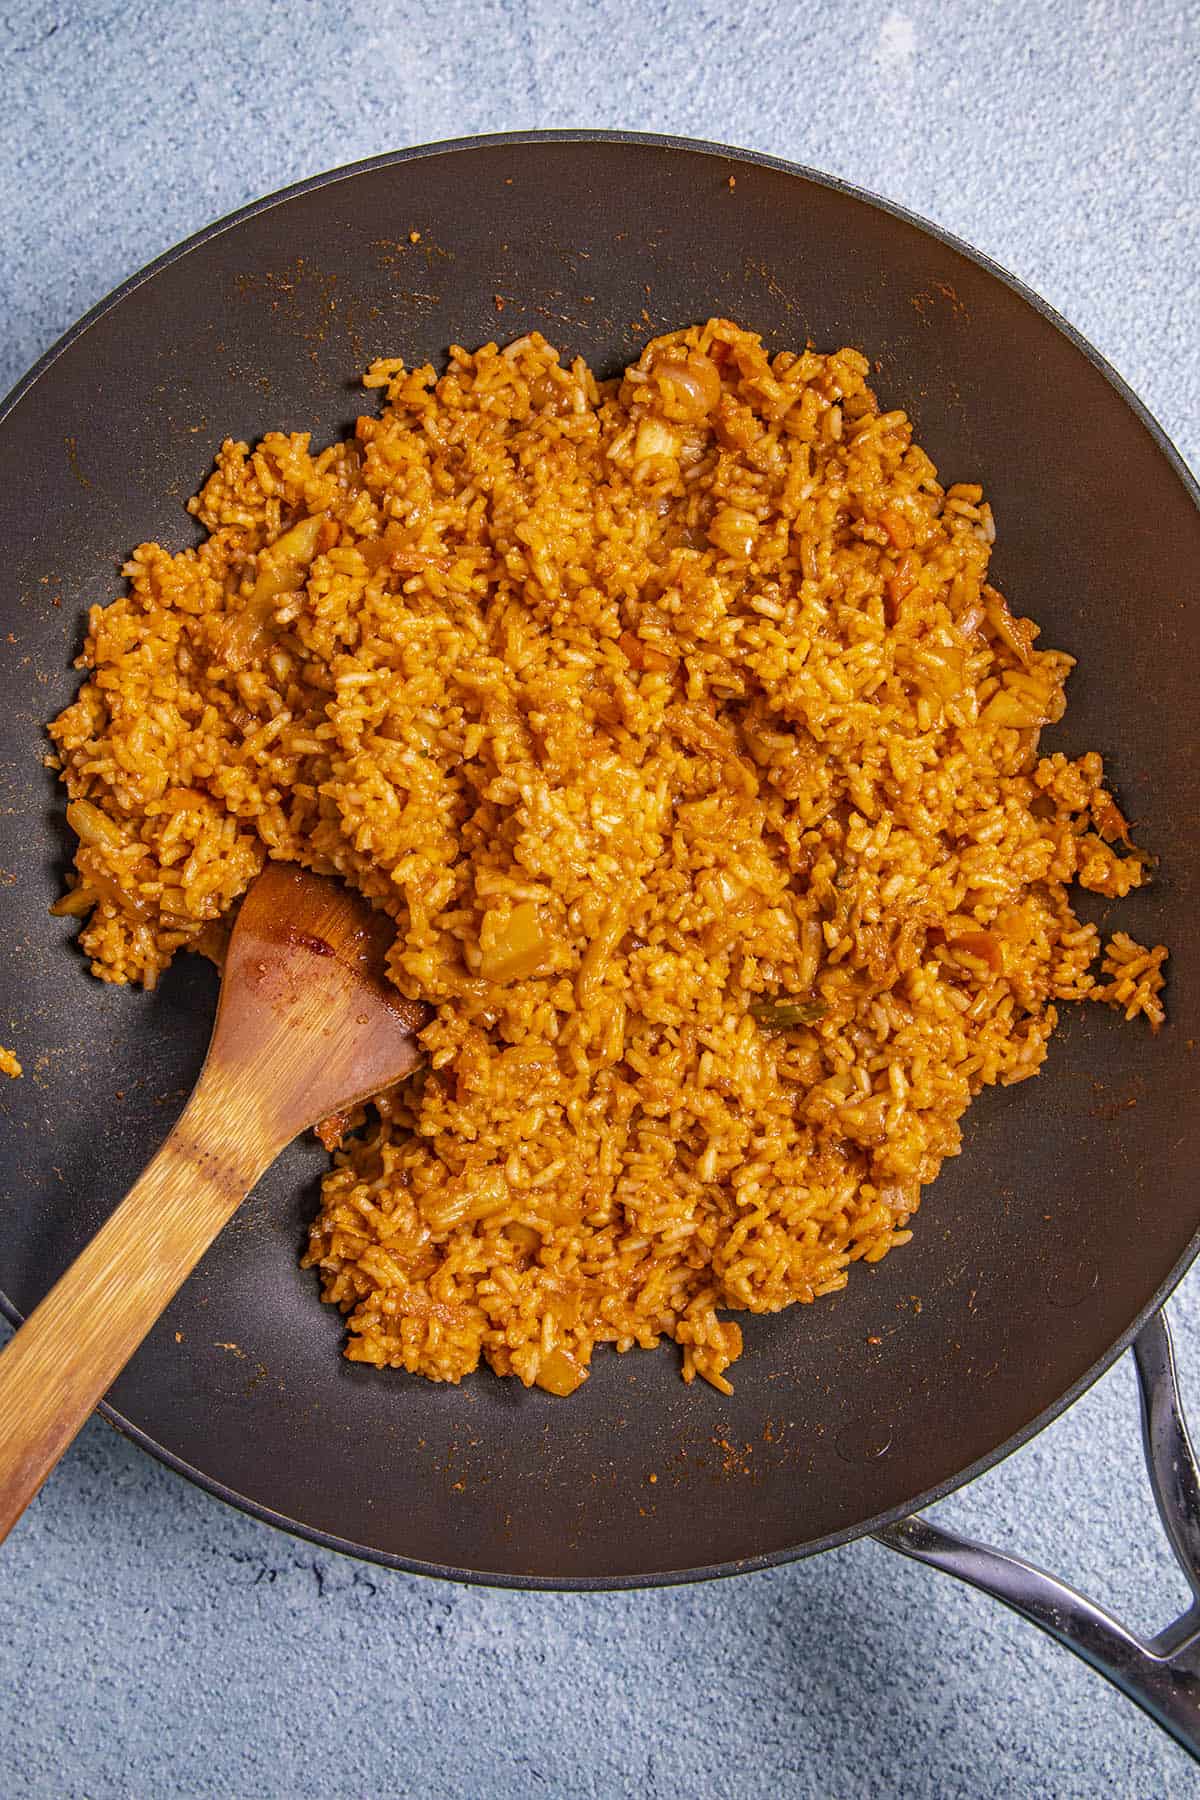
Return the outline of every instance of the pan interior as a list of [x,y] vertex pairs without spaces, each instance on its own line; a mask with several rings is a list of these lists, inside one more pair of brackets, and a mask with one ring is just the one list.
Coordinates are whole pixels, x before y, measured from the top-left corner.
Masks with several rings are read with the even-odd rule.
[[0,424],[0,510],[9,554],[0,732],[0,858],[10,945],[1,978],[5,1031],[28,1070],[0,1096],[5,1171],[0,1281],[13,1311],[32,1306],[121,1196],[167,1129],[198,1070],[212,1014],[216,976],[188,958],[149,996],[101,987],[70,948],[71,923],[47,918],[65,860],[61,807],[42,760],[42,726],[72,694],[83,610],[118,591],[120,560],[137,541],[195,542],[183,502],[201,483],[219,441],[279,427],[330,439],[366,407],[356,376],[376,354],[438,361],[449,347],[536,331],[610,372],[637,355],[647,333],[721,312],[764,333],[771,347],[857,345],[871,357],[882,402],[907,409],[946,480],[981,480],[998,517],[997,581],[1080,664],[1050,748],[1102,750],[1139,841],[1162,858],[1157,883],[1107,916],[1139,938],[1171,944],[1170,1025],[1155,1039],[1098,1009],[1068,1009],[1042,1075],[972,1106],[963,1154],[926,1194],[912,1243],[815,1306],[749,1321],[733,1398],[678,1381],[677,1352],[596,1356],[592,1379],[567,1403],[482,1373],[456,1390],[344,1363],[340,1327],[296,1262],[325,1158],[313,1143],[293,1145],[219,1240],[114,1389],[112,1407],[143,1438],[218,1490],[298,1528],[389,1561],[505,1580],[620,1584],[815,1550],[948,1485],[1028,1431],[1102,1365],[1189,1253],[1198,1223],[1194,894],[1200,872],[1194,708],[1200,520],[1191,491],[1155,432],[1087,352],[1027,298],[963,250],[860,196],[773,163],[658,140],[564,138],[479,143],[406,155],[310,185],[213,232],[133,285],[49,360]]

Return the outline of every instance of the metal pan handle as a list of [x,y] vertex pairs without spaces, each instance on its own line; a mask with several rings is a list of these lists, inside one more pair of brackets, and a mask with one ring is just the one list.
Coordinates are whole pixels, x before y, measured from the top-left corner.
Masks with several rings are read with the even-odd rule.
[[1121,1690],[1200,1761],[1200,1477],[1182,1410],[1172,1345],[1165,1315],[1160,1311],[1145,1325],[1132,1346],[1139,1380],[1143,1445],[1150,1481],[1166,1536],[1194,1595],[1187,1612],[1152,1638],[1141,1639],[1108,1613],[1058,1579],[1018,1557],[958,1535],[916,1514],[874,1533],[879,1543],[952,1575],[998,1599],[1065,1645]]

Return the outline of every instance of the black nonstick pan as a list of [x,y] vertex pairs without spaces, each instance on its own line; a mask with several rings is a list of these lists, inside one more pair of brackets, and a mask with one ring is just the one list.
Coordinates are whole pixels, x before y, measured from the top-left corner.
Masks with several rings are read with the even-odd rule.
[[184,502],[201,484],[220,440],[284,427],[329,440],[372,404],[356,377],[375,354],[438,361],[449,347],[538,331],[610,372],[637,355],[647,333],[722,312],[764,333],[771,347],[856,344],[872,358],[880,398],[909,412],[945,479],[983,482],[999,524],[994,569],[1011,602],[1081,660],[1052,747],[1102,750],[1139,841],[1161,859],[1156,881],[1108,916],[1144,941],[1170,944],[1169,1023],[1156,1038],[1099,1008],[1069,1008],[1037,1080],[980,1097],[966,1120],[966,1148],[925,1195],[913,1242],[817,1305],[749,1321],[732,1399],[680,1381],[676,1351],[596,1356],[591,1380],[568,1402],[481,1374],[456,1390],[344,1362],[340,1324],[297,1261],[325,1158],[314,1142],[293,1146],[204,1260],[108,1398],[114,1424],[216,1495],[323,1544],[415,1571],[522,1586],[616,1587],[732,1573],[815,1552],[869,1532],[992,1589],[1065,1637],[1195,1747],[1200,1685],[1189,1671],[1196,1617],[1147,1647],[1036,1572],[955,1540],[910,1516],[1042,1429],[1138,1336],[1154,1474],[1172,1541],[1200,1594],[1200,1507],[1158,1310],[1200,1243],[1200,1131],[1195,1044],[1200,1038],[1200,736],[1195,727],[1200,531],[1197,490],[1163,435],[1111,370],[1039,300],[959,243],[845,186],[766,158],[666,139],[569,133],[478,140],[406,152],[323,177],[247,209],[157,261],[77,326],[21,384],[0,415],[0,541],[4,546],[0,740],[0,878],[5,920],[0,1041],[17,1044],[28,1073],[1,1094],[0,1304],[14,1321],[37,1301],[141,1170],[197,1074],[213,1012],[216,976],[206,962],[184,958],[152,996],[101,986],[71,947],[72,922],[50,919],[67,843],[41,729],[73,692],[83,610],[119,591],[119,562],[139,540],[196,541]]

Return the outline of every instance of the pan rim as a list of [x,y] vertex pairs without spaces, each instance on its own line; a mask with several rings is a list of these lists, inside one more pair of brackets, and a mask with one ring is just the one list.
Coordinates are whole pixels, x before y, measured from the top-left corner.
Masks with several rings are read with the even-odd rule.
[[[1113,365],[1055,308],[1002,265],[961,238],[911,210],[854,183],[786,159],[717,142],[657,133],[576,129],[519,130],[446,139],[384,153],[318,173],[244,205],[175,244],[121,282],[70,326],[37,360],[0,403],[0,427],[59,358],[140,286],[226,231],[305,194],[403,163],[493,148],[562,144],[615,144],[674,150],[774,170],[868,205],[894,217],[973,263],[1028,305],[1086,358],[1136,417],[1172,469],[1191,502],[1200,512],[1200,485],[1167,433]],[[752,1573],[807,1558],[867,1536],[947,1497],[1001,1462],[1045,1430],[1110,1369],[1178,1285],[1200,1251],[1200,1227],[1164,1281],[1123,1334],[1066,1391],[1025,1426],[954,1476],[866,1521],[810,1541],[744,1558],[689,1568],[620,1575],[559,1576],[489,1571],[428,1562],[354,1542],[287,1516],[213,1478],[156,1441],[105,1401],[96,1409],[123,1436],[205,1492],[268,1525],[328,1550],[414,1575],[500,1589],[563,1592],[624,1591],[673,1586]],[[15,1327],[24,1317],[0,1288],[0,1314]]]

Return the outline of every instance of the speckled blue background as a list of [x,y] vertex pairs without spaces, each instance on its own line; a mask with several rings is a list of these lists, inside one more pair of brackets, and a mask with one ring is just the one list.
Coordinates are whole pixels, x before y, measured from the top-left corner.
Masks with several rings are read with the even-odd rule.
[[[94,1422],[0,1556],[0,1794],[7,1796],[573,1796],[1180,1795],[1200,1786],[1183,1754],[1097,1678],[994,1604],[865,1543],[810,1563],[700,1589],[594,1597],[493,1593],[407,1579],[312,1550],[218,1506]],[[660,130],[745,144],[817,166],[894,198],[961,234],[1022,276],[1081,328],[1143,395],[1195,468],[1200,460],[1200,362],[1196,356],[1199,7],[1166,0],[836,4],[507,0],[278,0],[20,5],[0,16],[0,390],[80,313],[148,258],[235,206],[307,174],[380,151],[473,131],[584,125]],[[1049,1563],[1144,1628],[1159,1625],[1185,1597],[1144,1491],[1131,1370],[1121,1365],[1042,1438],[938,1510],[945,1519]],[[1200,1410],[1200,1274],[1172,1302],[1186,1380]]]

